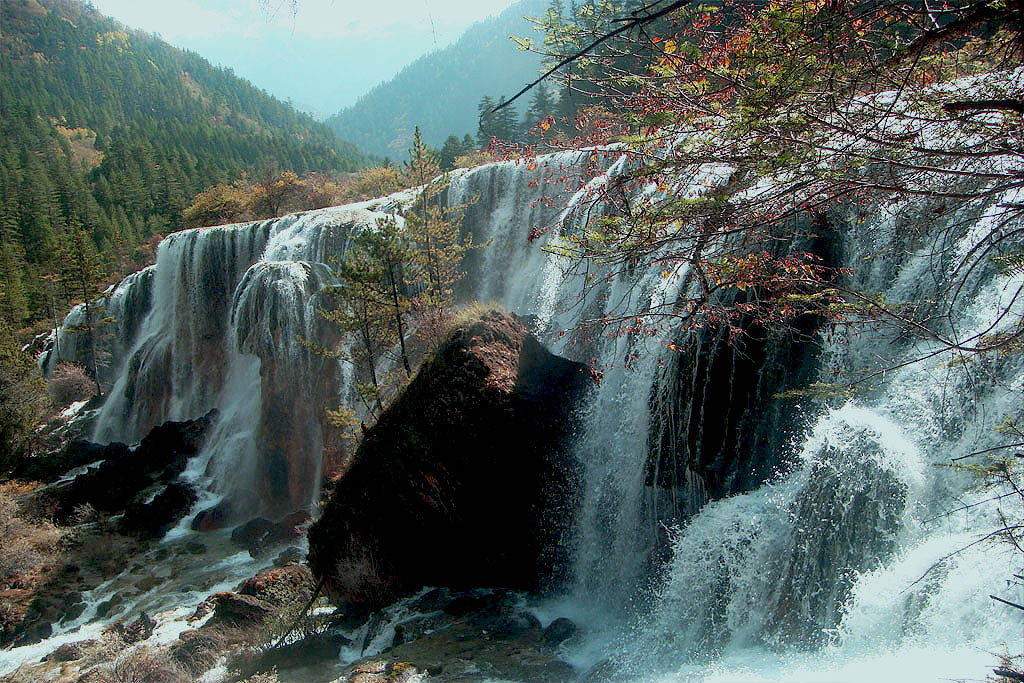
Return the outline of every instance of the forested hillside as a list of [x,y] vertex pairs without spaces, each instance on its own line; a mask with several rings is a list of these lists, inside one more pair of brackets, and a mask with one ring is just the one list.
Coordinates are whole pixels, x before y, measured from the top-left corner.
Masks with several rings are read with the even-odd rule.
[[128,29],[77,0],[4,0],[0,7],[3,30],[0,63],[0,315],[16,327],[54,315],[66,300],[81,297],[83,280],[89,280],[86,290],[141,266],[149,257],[147,244],[153,236],[183,227],[182,212],[194,195],[213,184],[267,171],[348,171],[365,164],[357,148],[340,141],[330,129],[195,54],[175,49],[152,35]]
[[354,104],[326,121],[340,136],[370,153],[395,159],[404,157],[416,125],[420,127],[425,143],[439,148],[448,136],[476,135],[478,124],[478,104],[484,96],[500,97],[510,95],[535,78],[542,59],[537,55],[519,49],[508,37],[534,35],[532,25],[522,17],[543,15],[548,5],[547,0],[521,0],[496,17],[474,24],[455,44],[416,60],[391,80],[374,88]]

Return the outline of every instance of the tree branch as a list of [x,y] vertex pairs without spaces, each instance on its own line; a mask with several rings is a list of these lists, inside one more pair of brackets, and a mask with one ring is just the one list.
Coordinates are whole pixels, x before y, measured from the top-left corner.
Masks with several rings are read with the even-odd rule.
[[943,104],[943,109],[948,112],[1002,111],[1012,111],[1017,113],[1024,114],[1024,101],[1011,99],[986,99],[982,100],[970,100],[951,102]]
[[[574,61],[587,54],[603,43],[611,38],[637,26],[642,26],[689,4],[692,0],[677,0],[656,12],[631,19],[618,28],[603,35],[576,53],[565,58],[538,78],[523,88],[512,97],[504,102],[499,104],[492,109],[491,113],[496,112],[509,105],[562,67]],[[648,8],[659,4],[664,0],[650,4]]]

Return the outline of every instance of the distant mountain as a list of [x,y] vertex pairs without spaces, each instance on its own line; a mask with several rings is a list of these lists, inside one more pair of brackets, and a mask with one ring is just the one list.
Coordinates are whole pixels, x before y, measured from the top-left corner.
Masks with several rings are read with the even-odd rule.
[[475,135],[477,128],[477,106],[482,96],[509,97],[537,75],[541,60],[538,55],[518,49],[508,36],[534,36],[538,43],[543,42],[523,16],[539,16],[548,8],[549,0],[521,0],[496,17],[474,24],[453,45],[417,59],[389,81],[375,87],[353,105],[327,120],[339,137],[354,143],[366,152],[395,159],[404,157],[411,142],[414,126],[419,125],[426,143],[439,147],[448,135]]
[[135,251],[154,235],[183,227],[181,211],[195,194],[213,184],[269,169],[294,172],[354,170],[368,162],[355,146],[341,141],[329,128],[195,54],[172,47],[151,34],[134,31],[98,13],[91,5],[75,0],[0,0],[0,267],[0,314],[16,324],[39,318],[52,301],[51,275],[59,269],[61,240],[80,226],[87,231],[110,278],[134,265],[124,261],[136,252],[136,265],[147,256]]

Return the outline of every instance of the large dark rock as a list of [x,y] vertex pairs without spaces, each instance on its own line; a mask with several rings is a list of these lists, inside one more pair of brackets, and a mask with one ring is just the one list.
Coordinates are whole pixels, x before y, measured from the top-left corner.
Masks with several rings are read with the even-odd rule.
[[240,547],[247,549],[258,546],[263,539],[275,526],[274,522],[261,517],[257,517],[233,529],[230,537],[232,542]]
[[231,592],[223,592],[213,595],[210,599],[213,603],[213,615],[208,622],[208,626],[231,626],[243,628],[260,625],[273,615],[275,611],[273,604],[250,595],[243,595]]
[[170,482],[183,472],[189,458],[198,453],[204,435],[216,417],[216,410],[201,418],[182,422],[168,422],[155,428],[131,451],[119,443],[104,447],[100,450],[83,446],[76,447],[91,453],[90,458],[101,451],[104,457],[102,464],[77,477],[69,484],[60,488],[55,495],[58,506],[56,515],[59,521],[66,521],[78,506],[88,503],[99,511],[111,513],[122,511],[142,492],[157,482]]
[[310,563],[316,577],[326,577],[329,593],[338,601],[379,606],[427,585],[461,588],[495,586],[533,590],[555,577],[565,558],[559,542],[570,514],[578,467],[567,448],[568,419],[590,380],[586,367],[551,354],[529,335],[517,319],[497,311],[488,311],[477,320],[458,327],[365,436],[346,475],[336,484],[322,518],[310,529]]
[[130,452],[129,447],[123,443],[99,444],[77,439],[72,441],[60,452],[21,459],[11,473],[12,478],[31,480],[49,483],[54,481],[69,471],[82,466],[105,460],[117,461],[127,456]]
[[188,483],[177,481],[169,484],[149,503],[135,502],[128,505],[120,523],[121,531],[145,539],[162,538],[177,522],[184,518],[198,498],[194,488]]
[[66,662],[80,659],[84,654],[84,650],[99,643],[95,640],[86,640],[70,643],[66,643],[60,646],[42,658],[42,661]]
[[156,620],[151,617],[144,611],[136,620],[118,629],[122,638],[125,642],[130,644],[143,641],[149,638],[153,633],[157,625]]
[[557,618],[543,630],[543,639],[546,644],[553,647],[559,645],[573,636],[578,632],[578,628],[573,621],[565,617]]
[[258,494],[249,490],[242,489],[233,492],[215,505],[205,508],[197,513],[191,523],[192,530],[204,532],[227,528],[251,515],[253,510],[257,509],[260,504]]
[[252,668],[257,671],[284,670],[300,667],[306,667],[319,662],[338,659],[341,648],[350,644],[351,640],[338,628],[329,628],[324,631],[311,634],[294,642],[267,650],[254,661]]
[[252,596],[271,603],[284,604],[308,601],[315,587],[311,573],[308,567],[304,565],[291,565],[286,567],[262,570],[242,583],[238,589],[238,594]]
[[240,547],[247,549],[253,557],[259,557],[267,553],[269,549],[295,544],[302,538],[305,532],[301,527],[309,521],[309,515],[304,512],[298,512],[288,515],[279,522],[273,522],[261,517],[254,518],[232,530],[231,541]]

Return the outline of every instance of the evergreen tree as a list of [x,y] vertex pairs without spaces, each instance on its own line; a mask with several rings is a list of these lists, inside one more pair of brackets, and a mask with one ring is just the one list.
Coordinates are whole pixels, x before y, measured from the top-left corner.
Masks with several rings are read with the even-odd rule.
[[535,128],[545,119],[555,113],[555,103],[552,98],[546,84],[542,82],[533,91],[530,104],[522,123],[522,136],[531,142],[535,142],[543,138],[543,135],[537,132],[530,132]]
[[495,107],[504,104],[505,98],[500,98],[496,103],[490,96],[484,96],[478,105],[479,117],[478,136],[478,142],[481,148],[485,148],[489,146],[492,138],[507,142],[515,142],[519,137],[519,127],[517,114],[515,108],[510,105],[493,112]]
[[35,429],[49,405],[44,383],[31,356],[23,352],[13,329],[4,321],[0,319],[0,471],[8,471],[19,459],[31,453],[31,439]]
[[463,150],[463,143],[454,135],[449,135],[439,153],[439,160],[441,171],[448,171],[454,169],[454,165],[455,159],[465,153]]
[[381,315],[390,320],[393,325],[393,334],[387,337],[397,339],[402,363],[407,376],[412,376],[412,367],[406,346],[407,324],[406,320],[412,309],[405,277],[415,262],[415,253],[398,221],[392,216],[378,220],[375,230],[365,229],[353,238],[338,272],[339,279],[345,287],[354,287],[361,297],[366,298]]
[[24,283],[24,264],[18,244],[10,239],[3,239],[0,243],[0,316],[15,329],[23,324],[28,314],[28,301],[26,295]]
[[477,143],[481,149],[485,149],[490,145],[492,138],[498,137],[497,132],[495,113],[492,111],[495,105],[493,99],[489,96],[484,96],[480,101],[478,105],[478,110],[479,114],[478,121]]
[[102,394],[98,372],[99,360],[94,316],[96,312],[94,300],[100,292],[100,286],[105,275],[104,267],[92,241],[84,229],[74,221],[67,226],[62,236],[60,252],[60,269],[61,283],[70,298],[74,297],[82,299],[84,311],[84,319],[76,331],[86,335],[89,351],[88,368],[96,384],[97,394]]
[[438,177],[439,167],[436,159],[423,142],[417,126],[414,136],[413,147],[409,150],[410,158],[405,167],[406,176],[417,185],[422,185],[420,196],[412,208],[405,213],[406,229],[409,239],[417,250],[414,259],[416,285],[420,292],[417,298],[418,308],[426,315],[441,319],[454,300],[454,287],[462,276],[461,266],[464,255],[471,246],[470,238],[462,239],[459,229],[465,207],[442,207],[439,200],[441,192],[447,187],[447,176]]

